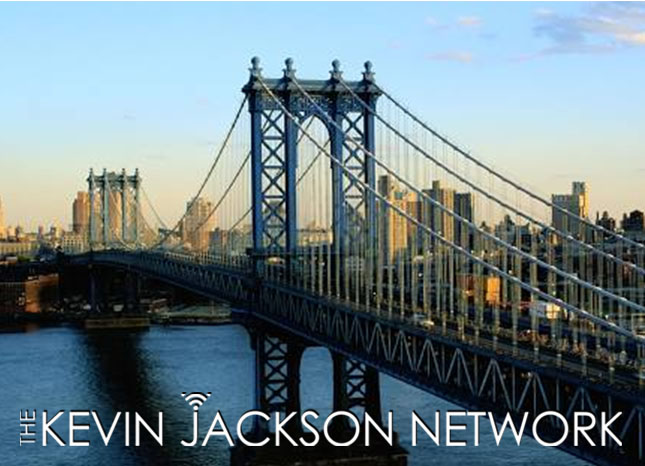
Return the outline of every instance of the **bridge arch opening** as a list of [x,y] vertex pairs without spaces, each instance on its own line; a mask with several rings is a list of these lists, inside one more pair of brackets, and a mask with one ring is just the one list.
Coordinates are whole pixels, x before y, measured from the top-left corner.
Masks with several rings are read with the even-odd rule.
[[323,428],[324,420],[333,412],[333,368],[332,359],[329,350],[323,347],[312,347],[305,350],[302,357],[300,373],[301,381],[300,390],[302,411],[309,410],[315,410],[320,416],[317,420],[309,419],[313,425],[319,429]]
[[[313,137],[315,143],[300,130],[298,138],[298,163],[296,171],[297,187],[297,206],[299,231],[298,240],[298,247],[315,247],[330,244],[332,240],[332,182],[330,161],[324,151],[330,151],[330,136],[328,128],[317,115],[311,115],[301,123],[309,135]],[[317,144],[325,150],[320,149]]]

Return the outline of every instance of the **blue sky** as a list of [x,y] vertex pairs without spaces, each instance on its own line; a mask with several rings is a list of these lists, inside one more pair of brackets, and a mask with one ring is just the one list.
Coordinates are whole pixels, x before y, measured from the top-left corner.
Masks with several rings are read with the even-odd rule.
[[118,169],[140,167],[148,192],[167,221],[179,214],[209,165],[212,148],[220,139],[235,112],[252,55],[261,56],[265,76],[280,76],[285,57],[293,56],[299,77],[327,78],[332,58],[341,59],[346,78],[358,77],[366,58],[372,61],[380,83],[413,107],[419,115],[489,162],[545,193],[567,191],[573,178],[590,183],[592,211],[608,209],[614,214],[645,205],[645,6],[585,3],[475,3],[32,3],[0,3],[0,193],[9,223],[31,226],[57,221],[65,227],[71,222],[71,202],[76,190],[84,190],[88,167]]

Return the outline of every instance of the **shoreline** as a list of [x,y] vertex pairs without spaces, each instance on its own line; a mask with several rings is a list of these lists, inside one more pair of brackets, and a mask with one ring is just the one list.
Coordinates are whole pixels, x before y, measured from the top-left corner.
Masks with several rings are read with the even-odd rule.
[[[51,327],[69,325],[83,327],[85,320],[89,318],[94,318],[99,316],[75,312],[44,312],[42,313],[16,313],[0,315],[0,333],[10,333],[28,330],[28,326]],[[190,325],[199,326],[211,326],[228,325],[236,323],[232,313],[212,315],[193,315],[180,312],[175,313],[171,312],[143,314],[135,316],[130,315],[108,314],[103,315],[107,318],[121,317],[125,318],[130,317],[147,317],[150,321],[150,325],[167,326],[175,325],[180,326]]]

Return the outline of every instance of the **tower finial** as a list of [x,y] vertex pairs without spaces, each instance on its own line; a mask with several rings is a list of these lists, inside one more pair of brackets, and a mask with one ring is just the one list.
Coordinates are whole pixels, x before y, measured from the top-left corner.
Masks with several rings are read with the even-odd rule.
[[369,60],[364,63],[364,67],[365,71],[363,73],[363,80],[373,82],[374,80],[374,73],[372,70],[373,65],[372,64]]
[[251,59],[251,63],[252,67],[249,70],[251,74],[251,78],[257,78],[261,77],[261,73],[262,69],[260,66],[260,61],[259,57],[255,56]]
[[332,69],[330,72],[331,78],[336,80],[340,80],[342,77],[341,64],[339,60],[338,59],[334,59],[331,64],[332,65]]
[[294,63],[293,59],[289,57],[289,58],[285,59],[285,69],[283,70],[285,79],[286,78],[290,78],[290,79],[295,77],[295,68],[293,68],[293,63]]

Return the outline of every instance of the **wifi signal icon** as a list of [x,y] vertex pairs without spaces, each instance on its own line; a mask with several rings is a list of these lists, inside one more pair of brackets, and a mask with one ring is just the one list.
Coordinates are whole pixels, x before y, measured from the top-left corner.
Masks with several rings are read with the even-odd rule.
[[186,392],[182,392],[182,397],[184,397],[187,402],[192,406],[194,411],[198,411],[199,409],[210,396],[211,392],[205,394],[201,392],[191,392],[190,394],[186,394]]

